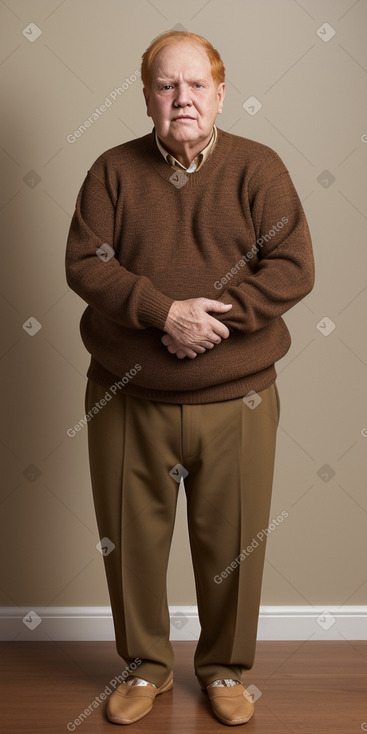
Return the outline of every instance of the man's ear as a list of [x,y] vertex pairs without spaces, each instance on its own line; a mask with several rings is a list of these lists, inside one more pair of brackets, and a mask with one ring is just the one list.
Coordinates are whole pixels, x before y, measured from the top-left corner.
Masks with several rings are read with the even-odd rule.
[[219,115],[222,111],[226,92],[226,86],[225,82],[223,82],[218,85],[217,91],[218,101],[218,113]]
[[147,87],[143,87],[143,92],[146,104],[147,110],[147,116],[150,117],[151,117],[151,115],[149,111],[149,105],[150,91]]

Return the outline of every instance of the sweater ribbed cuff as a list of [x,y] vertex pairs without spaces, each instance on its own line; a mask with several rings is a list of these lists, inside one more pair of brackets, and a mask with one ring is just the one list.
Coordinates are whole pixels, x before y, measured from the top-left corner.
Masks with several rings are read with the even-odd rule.
[[151,287],[144,292],[140,294],[138,317],[140,321],[149,326],[153,326],[164,331],[164,327],[168,313],[174,300],[171,298]]

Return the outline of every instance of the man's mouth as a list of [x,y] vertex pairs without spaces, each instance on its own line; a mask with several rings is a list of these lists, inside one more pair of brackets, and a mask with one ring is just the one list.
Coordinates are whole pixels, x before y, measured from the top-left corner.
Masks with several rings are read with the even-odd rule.
[[192,117],[187,115],[182,115],[184,116],[180,116],[172,119],[174,120],[172,121],[187,120],[192,120],[196,119]]

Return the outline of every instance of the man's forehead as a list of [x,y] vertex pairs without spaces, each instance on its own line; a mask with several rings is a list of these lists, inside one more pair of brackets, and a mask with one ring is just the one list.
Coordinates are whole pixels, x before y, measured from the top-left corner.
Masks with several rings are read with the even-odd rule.
[[210,61],[204,49],[186,41],[180,43],[170,44],[164,47],[157,53],[152,65],[152,71],[154,76],[175,78],[188,75],[192,73],[196,74],[199,72],[203,75],[211,75],[211,66]]

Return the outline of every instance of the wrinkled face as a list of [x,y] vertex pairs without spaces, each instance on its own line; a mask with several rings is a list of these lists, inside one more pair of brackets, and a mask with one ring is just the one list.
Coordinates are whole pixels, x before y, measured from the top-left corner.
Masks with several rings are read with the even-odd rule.
[[152,75],[151,88],[143,90],[147,106],[147,114],[152,118],[159,137],[173,148],[185,143],[193,146],[209,139],[217,114],[221,112],[225,95],[225,82],[215,85],[211,72],[211,65],[205,50],[185,40],[170,44],[159,51],[154,59],[151,71]]

